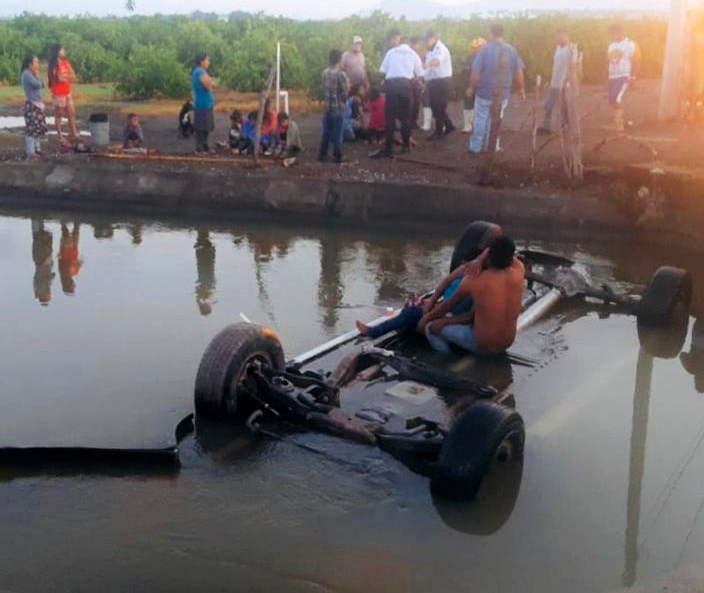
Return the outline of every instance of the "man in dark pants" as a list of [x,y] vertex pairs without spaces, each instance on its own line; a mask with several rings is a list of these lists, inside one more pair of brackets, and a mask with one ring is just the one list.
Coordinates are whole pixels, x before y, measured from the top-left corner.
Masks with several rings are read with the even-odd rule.
[[413,90],[411,81],[415,78],[422,78],[424,74],[422,64],[418,55],[404,40],[388,51],[381,65],[380,70],[385,76],[384,90],[386,97],[386,127],[385,132],[386,140],[385,149],[372,154],[372,158],[383,157],[393,158],[394,135],[397,120],[401,122],[402,146],[402,152],[408,152],[410,148],[411,122],[411,112],[413,100]]
[[452,64],[451,55],[448,49],[439,39],[435,32],[429,31],[426,35],[426,41],[428,50],[425,60],[426,77],[431,108],[436,125],[435,132],[430,138],[441,139],[453,131],[455,127],[447,114],[447,109],[452,81]]

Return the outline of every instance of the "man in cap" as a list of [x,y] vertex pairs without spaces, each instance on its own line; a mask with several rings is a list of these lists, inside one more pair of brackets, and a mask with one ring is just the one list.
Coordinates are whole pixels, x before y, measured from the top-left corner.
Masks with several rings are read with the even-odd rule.
[[433,31],[429,31],[425,37],[428,50],[425,59],[425,75],[428,87],[429,100],[435,122],[435,132],[431,138],[440,140],[453,131],[455,127],[447,114],[447,109],[452,82],[452,62],[451,55],[448,49],[439,39],[437,34]]
[[357,35],[353,37],[351,49],[343,53],[342,60],[342,71],[347,75],[351,87],[361,85],[368,89],[369,83],[366,68],[366,62],[365,57],[362,51],[363,40],[361,36]]
[[[386,127],[385,131],[386,141],[384,149],[372,154],[372,158],[383,157],[393,158],[394,135],[397,120],[401,121],[402,147],[402,152],[410,151],[411,121],[411,111],[413,99],[412,79],[417,78],[423,78],[424,72],[422,63],[417,53],[400,36],[399,32],[395,31],[389,36],[393,47],[387,52],[379,71],[385,75],[384,89],[386,96],[385,110],[386,118]],[[401,42],[394,46],[395,41]]]

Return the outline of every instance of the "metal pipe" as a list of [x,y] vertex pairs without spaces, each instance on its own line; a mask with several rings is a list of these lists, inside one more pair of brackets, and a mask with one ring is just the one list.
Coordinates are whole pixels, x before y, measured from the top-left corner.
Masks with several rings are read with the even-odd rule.
[[281,43],[277,41],[276,64],[276,112],[278,113],[280,110],[281,79]]

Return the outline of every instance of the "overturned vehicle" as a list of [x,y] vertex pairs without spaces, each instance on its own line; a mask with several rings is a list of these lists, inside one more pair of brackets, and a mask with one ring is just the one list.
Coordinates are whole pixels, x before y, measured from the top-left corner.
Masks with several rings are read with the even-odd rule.
[[[243,423],[256,435],[283,440],[291,431],[312,430],[324,432],[382,449],[430,478],[434,492],[453,498],[473,498],[479,491],[484,476],[499,464],[520,463],[525,441],[525,427],[511,392],[510,365],[533,366],[541,362],[513,351],[496,356],[444,355],[432,351],[417,331],[392,332],[373,340],[362,339],[356,329],[287,361],[275,330],[245,322],[228,325],[214,337],[201,358],[195,385],[196,416]],[[690,274],[672,266],[657,269],[639,296],[619,294],[605,285],[594,286],[569,259],[544,252],[525,250],[518,253],[527,268],[517,341],[560,303],[568,304],[576,298],[634,315],[643,347],[659,350],[653,354],[669,357],[680,350],[686,335],[692,288]],[[454,249],[450,270],[477,255],[502,231],[496,224],[478,221],[468,225]],[[370,327],[389,318],[385,317],[369,322]]]

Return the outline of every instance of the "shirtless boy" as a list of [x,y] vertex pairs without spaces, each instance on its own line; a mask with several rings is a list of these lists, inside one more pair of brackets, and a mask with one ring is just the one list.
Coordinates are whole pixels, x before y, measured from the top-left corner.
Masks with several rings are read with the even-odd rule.
[[[513,343],[516,336],[517,320],[521,311],[525,272],[524,266],[515,256],[515,244],[508,236],[500,236],[495,239],[476,261],[473,273],[467,273],[453,296],[427,312],[418,324],[418,330],[424,332],[433,349],[443,352],[450,352],[450,343],[475,354],[493,354],[505,352]],[[469,296],[474,300],[474,311],[459,315],[448,315],[460,301]]]

